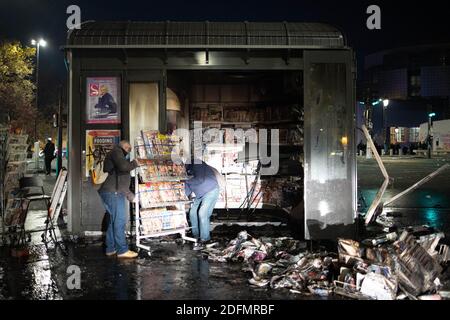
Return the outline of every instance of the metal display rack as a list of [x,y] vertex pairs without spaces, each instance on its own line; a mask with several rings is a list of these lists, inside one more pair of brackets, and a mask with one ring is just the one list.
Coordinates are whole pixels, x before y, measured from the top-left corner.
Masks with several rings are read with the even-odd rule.
[[6,211],[5,213],[6,205],[5,203],[6,199],[4,189],[5,176],[6,170],[6,157],[7,145],[8,133],[9,129],[7,126],[0,124],[0,203],[1,225],[2,223],[1,229],[2,235],[5,234],[5,217]]
[[1,141],[1,153],[0,157],[1,167],[1,183],[2,235],[3,243],[7,243],[6,237],[8,236],[11,245],[24,243],[26,239],[30,240],[30,233],[26,234],[24,225],[26,216],[24,209],[25,204],[19,186],[19,180],[25,175],[27,166],[26,159],[27,142],[28,135],[24,134],[12,134],[8,132],[9,128],[2,126]]
[[[142,243],[142,240],[176,234],[180,234],[184,242],[189,241],[196,242],[196,239],[186,236],[187,224],[185,205],[191,202],[186,197],[184,193],[184,185],[182,181],[188,178],[185,173],[174,175],[174,172],[163,172],[163,174],[159,171],[153,175],[144,174],[143,170],[147,169],[143,166],[135,169],[135,216],[134,214],[136,245],[138,248],[146,250],[150,254],[150,246]],[[160,134],[155,131],[142,131],[142,138],[135,139],[135,150],[136,160],[142,164],[148,162],[149,160],[154,161],[156,168],[159,164],[166,165],[171,161],[171,151],[177,145],[173,140],[167,139],[167,135],[161,135],[164,139],[156,141],[146,138],[146,133]],[[155,193],[148,197],[151,192],[158,193],[158,198]]]

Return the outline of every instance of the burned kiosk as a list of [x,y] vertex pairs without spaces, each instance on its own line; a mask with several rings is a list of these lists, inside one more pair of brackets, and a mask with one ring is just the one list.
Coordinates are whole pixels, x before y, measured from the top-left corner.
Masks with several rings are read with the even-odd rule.
[[[226,184],[216,208],[252,210],[255,215],[262,208],[286,209],[291,214],[301,213],[306,239],[322,239],[348,235],[356,215],[356,168],[354,135],[355,77],[353,52],[346,44],[344,34],[329,25],[315,23],[203,22],[87,22],[69,33],[65,50],[68,67],[69,127],[69,150],[68,207],[70,232],[99,231],[104,208],[88,177],[94,159],[105,153],[112,144],[122,139],[134,140],[141,130],[158,130],[162,132],[185,129],[217,132],[216,138],[184,139],[190,149],[200,148],[203,159],[215,167],[225,176]],[[261,149],[267,140],[269,159],[278,161],[276,171],[268,174],[261,171],[269,165],[259,156],[253,157],[244,152],[253,144]],[[238,141],[236,132],[244,132],[244,140]],[[247,132],[255,134],[252,139]]]

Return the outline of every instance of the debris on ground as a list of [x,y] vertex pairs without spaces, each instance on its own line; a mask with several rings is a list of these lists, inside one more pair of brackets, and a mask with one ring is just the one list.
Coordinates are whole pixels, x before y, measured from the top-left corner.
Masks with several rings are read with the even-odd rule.
[[448,291],[442,291],[442,285],[439,278],[449,258],[448,246],[439,243],[445,235],[426,226],[418,226],[392,232],[359,242],[351,239],[338,239],[337,254],[323,250],[316,252],[308,252],[306,242],[286,237],[280,238],[262,237],[258,239],[251,236],[245,231],[240,231],[236,238],[230,241],[225,248],[219,248],[219,243],[206,247],[202,252],[211,261],[225,263],[243,263],[243,270],[252,276],[249,280],[249,284],[255,287],[276,289],[285,288],[296,294],[311,294],[322,297],[338,295],[354,299],[397,300],[409,299],[414,300],[433,300],[448,299]]

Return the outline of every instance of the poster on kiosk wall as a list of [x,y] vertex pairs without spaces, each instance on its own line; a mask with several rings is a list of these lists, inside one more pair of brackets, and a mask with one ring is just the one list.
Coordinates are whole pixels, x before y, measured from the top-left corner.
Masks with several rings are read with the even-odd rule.
[[86,177],[90,177],[90,173],[94,166],[97,162],[103,160],[107,153],[112,149],[114,145],[120,143],[120,130],[86,130]]
[[121,108],[120,85],[120,77],[87,77],[87,84],[86,107],[86,122],[89,124],[119,124],[121,121],[121,116],[120,112]]

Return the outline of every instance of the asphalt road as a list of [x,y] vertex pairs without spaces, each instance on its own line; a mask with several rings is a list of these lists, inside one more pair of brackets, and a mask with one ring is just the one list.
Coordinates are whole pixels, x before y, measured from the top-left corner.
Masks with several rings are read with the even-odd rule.
[[[396,214],[395,220],[400,226],[426,224],[439,229],[445,232],[448,238],[450,238],[450,168],[445,170],[438,175],[415,190],[394,202],[386,209]],[[450,161],[450,157],[444,158],[429,159],[419,158],[382,158],[387,171],[393,182],[391,183],[382,199],[383,202],[398,194]],[[360,199],[359,203],[361,204],[360,211],[365,212],[375,196],[384,179],[374,159],[367,160],[363,158],[358,158],[358,192]],[[363,207],[365,202],[366,208]]]

